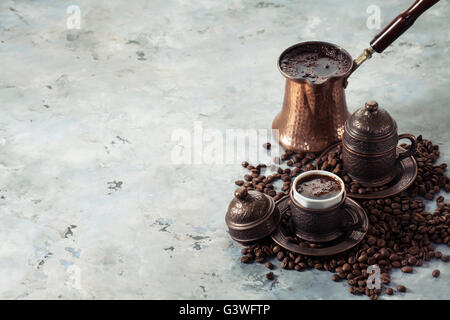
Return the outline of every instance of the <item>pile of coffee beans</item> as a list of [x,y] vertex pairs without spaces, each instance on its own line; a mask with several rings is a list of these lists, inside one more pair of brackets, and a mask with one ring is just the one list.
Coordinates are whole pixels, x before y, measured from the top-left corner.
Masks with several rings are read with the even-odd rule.
[[[426,211],[424,202],[416,196],[432,199],[442,188],[449,192],[450,180],[445,174],[446,164],[435,165],[439,155],[438,146],[419,136],[417,153],[415,157],[419,167],[418,177],[408,191],[385,199],[357,201],[365,208],[370,221],[368,232],[359,245],[343,253],[334,256],[320,257],[311,257],[294,253],[275,244],[270,238],[262,240],[253,245],[243,248],[241,261],[244,263],[263,262],[268,269],[272,270],[276,267],[269,261],[275,257],[280,263],[280,268],[298,271],[313,269],[325,270],[333,273],[331,280],[336,281],[346,281],[352,294],[363,294],[376,300],[382,294],[392,295],[398,292],[407,292],[407,287],[400,285],[395,288],[390,287],[390,270],[397,268],[406,273],[414,273],[414,269],[421,266],[424,262],[433,259],[439,259],[445,262],[450,261],[450,256],[435,250],[433,243],[450,245],[450,203],[446,203],[442,196],[437,198],[437,209],[432,213]],[[286,162],[288,168],[275,167],[275,173],[265,176],[260,172],[266,165],[251,166],[247,161],[241,164],[252,173],[245,175],[243,184],[236,182],[251,190],[258,190],[278,199],[289,193],[291,180],[300,173],[314,168],[315,161],[319,161],[319,168],[339,174],[345,179],[339,150],[331,158],[321,159],[313,153],[298,154],[288,151],[279,158],[281,162]],[[367,284],[370,275],[366,269],[374,264],[380,268],[382,289],[368,289]],[[284,183],[281,191],[276,192],[272,182],[280,178]],[[265,277],[270,280],[276,279],[274,274],[271,270]],[[439,278],[440,270],[433,270],[432,277]],[[284,224],[290,217],[283,217]],[[346,183],[352,188],[351,180]],[[305,242],[305,245],[318,245]],[[292,241],[301,241],[292,237]]]
[[[243,167],[249,170],[249,173],[244,175],[243,179],[235,181],[236,185],[245,187],[249,190],[255,190],[266,193],[268,195],[274,197],[275,202],[290,192],[291,182],[296,176],[305,171],[315,169],[313,164],[316,159],[316,154],[312,153],[298,154],[287,150],[281,157],[274,157],[273,162],[269,169],[273,172],[266,176],[261,173],[262,169],[267,169],[267,164],[259,164],[255,166],[251,165],[246,161],[242,162]],[[273,183],[278,180],[282,180],[283,184],[281,191],[276,192]],[[283,169],[279,166],[273,165],[282,163],[286,162],[288,168]],[[266,143],[262,147],[267,148]]]
[[428,200],[432,200],[441,189],[445,189],[446,192],[450,192],[450,179],[445,173],[447,166],[445,163],[437,165],[435,163],[440,154],[438,145],[432,143],[431,141],[423,139],[422,136],[418,136],[417,139],[418,144],[415,158],[418,166],[418,175],[412,186],[408,190],[408,194],[412,197],[421,196]]

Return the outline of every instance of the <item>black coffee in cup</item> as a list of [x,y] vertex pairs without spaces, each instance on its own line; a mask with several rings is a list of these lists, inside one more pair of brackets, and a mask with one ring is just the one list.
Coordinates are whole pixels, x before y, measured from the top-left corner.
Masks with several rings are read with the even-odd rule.
[[309,199],[322,200],[333,198],[341,192],[341,184],[337,180],[332,177],[324,175],[316,174],[312,174],[314,175],[309,175],[299,180],[296,185],[296,191],[301,195]]

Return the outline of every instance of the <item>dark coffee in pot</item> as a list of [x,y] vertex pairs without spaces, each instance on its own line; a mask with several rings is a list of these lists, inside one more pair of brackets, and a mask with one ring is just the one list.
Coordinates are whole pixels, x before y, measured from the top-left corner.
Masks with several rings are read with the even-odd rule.
[[334,197],[340,193],[342,189],[340,184],[337,180],[332,177],[318,174],[314,174],[305,177],[298,181],[295,187],[298,193],[303,196],[307,198],[321,200],[329,199]]
[[312,83],[320,83],[324,82],[331,77],[337,77],[345,73],[351,66],[351,62],[346,55],[342,53],[339,49],[326,47],[317,48],[316,45],[305,45],[303,46],[285,53],[281,58],[280,63],[281,70],[292,77],[309,79]]

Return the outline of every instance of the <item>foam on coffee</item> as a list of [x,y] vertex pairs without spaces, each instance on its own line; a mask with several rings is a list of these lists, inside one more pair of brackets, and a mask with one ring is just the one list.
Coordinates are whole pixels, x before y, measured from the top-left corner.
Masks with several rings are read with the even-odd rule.
[[341,184],[337,180],[330,176],[317,174],[312,174],[314,175],[309,175],[303,178],[298,181],[295,187],[298,193],[304,197],[311,199],[322,200],[333,198],[341,192]]
[[325,81],[329,78],[335,76],[339,76],[345,73],[350,68],[350,62],[346,56],[337,49],[330,48],[326,47],[318,48],[314,46],[310,47],[306,45],[292,50],[283,55],[280,60],[280,66],[282,71],[292,77],[309,79],[311,82],[320,83]]

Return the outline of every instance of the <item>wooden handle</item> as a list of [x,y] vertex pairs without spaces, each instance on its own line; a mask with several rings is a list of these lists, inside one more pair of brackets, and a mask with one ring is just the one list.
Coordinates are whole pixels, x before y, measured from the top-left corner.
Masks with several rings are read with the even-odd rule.
[[380,53],[382,52],[401,35],[412,26],[416,19],[423,13],[428,9],[440,0],[416,0],[414,4],[400,14],[388,25],[378,34],[374,37],[370,43],[372,48],[377,52]]

